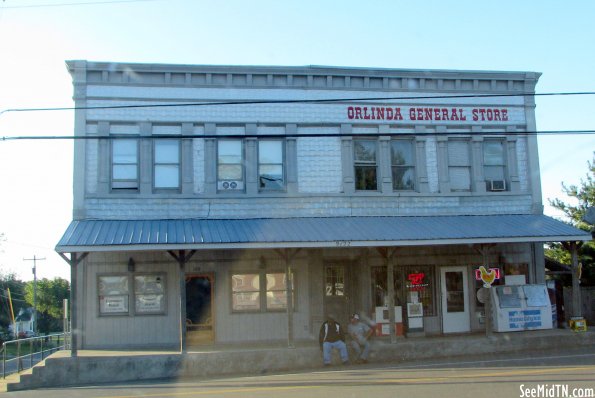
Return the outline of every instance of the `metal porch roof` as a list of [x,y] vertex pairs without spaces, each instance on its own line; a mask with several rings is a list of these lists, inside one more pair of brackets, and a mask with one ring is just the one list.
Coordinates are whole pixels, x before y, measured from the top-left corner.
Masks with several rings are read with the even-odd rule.
[[61,253],[74,252],[168,250],[178,250],[309,247],[323,247],[408,246],[462,244],[564,241],[587,241],[592,239],[590,234],[544,215],[487,215],[483,216],[417,216],[301,218],[221,219],[115,220],[73,220],[56,247],[56,251]]

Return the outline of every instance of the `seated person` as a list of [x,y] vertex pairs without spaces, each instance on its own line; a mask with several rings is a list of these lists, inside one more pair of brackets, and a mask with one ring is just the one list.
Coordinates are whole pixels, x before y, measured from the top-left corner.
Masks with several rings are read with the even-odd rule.
[[360,321],[360,316],[356,313],[351,316],[351,321],[348,327],[348,334],[352,337],[351,346],[357,355],[356,363],[367,363],[370,349],[369,339],[372,335],[373,331],[368,325]]
[[323,352],[323,364],[328,367],[331,363],[331,353],[333,348],[338,349],[341,357],[341,361],[345,366],[349,361],[343,328],[341,326],[332,315],[328,315],[326,321],[321,326],[319,334],[319,341],[320,347]]

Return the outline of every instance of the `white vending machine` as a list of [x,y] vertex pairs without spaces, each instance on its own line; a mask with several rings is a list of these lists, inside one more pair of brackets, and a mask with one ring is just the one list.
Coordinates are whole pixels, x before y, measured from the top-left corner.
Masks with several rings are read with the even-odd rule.
[[537,285],[506,285],[494,286],[490,288],[491,292],[493,325],[493,330],[497,332],[520,331],[526,330],[549,329],[553,327],[552,323],[551,306],[546,285],[535,284]]

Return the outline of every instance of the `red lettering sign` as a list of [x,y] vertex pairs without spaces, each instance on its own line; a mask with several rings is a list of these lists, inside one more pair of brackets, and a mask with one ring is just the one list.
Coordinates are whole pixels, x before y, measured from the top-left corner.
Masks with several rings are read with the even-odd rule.
[[[409,107],[407,112],[408,120],[413,121],[467,121],[467,116],[470,116],[472,121],[503,122],[509,121],[508,108],[471,108],[473,109],[455,108],[421,107]],[[404,120],[400,107],[368,106],[349,106],[347,109],[347,118],[351,120]]]
[[413,273],[415,274],[410,274],[408,275],[408,279],[411,283],[411,284],[415,286],[417,285],[421,285],[423,284],[423,280],[425,277],[425,273]]

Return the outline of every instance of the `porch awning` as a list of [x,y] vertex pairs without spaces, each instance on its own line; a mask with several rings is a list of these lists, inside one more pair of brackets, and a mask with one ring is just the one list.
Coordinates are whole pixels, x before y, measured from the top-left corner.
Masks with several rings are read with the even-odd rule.
[[568,241],[587,241],[592,239],[590,234],[544,215],[486,215],[482,216],[418,216],[295,218],[228,219],[106,220],[73,220],[56,247],[58,253],[80,252],[171,250],[232,249],[271,248],[417,246],[463,244]]

